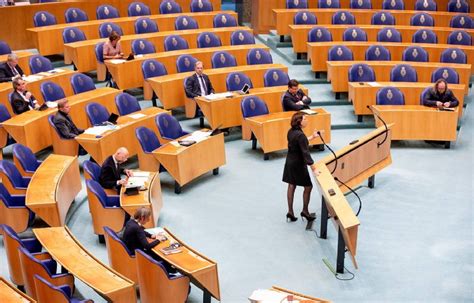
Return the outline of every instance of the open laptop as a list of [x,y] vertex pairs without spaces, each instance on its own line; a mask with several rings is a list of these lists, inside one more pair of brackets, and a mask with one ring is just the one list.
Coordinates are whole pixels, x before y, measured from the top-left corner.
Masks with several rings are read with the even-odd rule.
[[238,94],[243,95],[245,95],[249,93],[250,86],[249,86],[246,82],[240,91],[238,91]]

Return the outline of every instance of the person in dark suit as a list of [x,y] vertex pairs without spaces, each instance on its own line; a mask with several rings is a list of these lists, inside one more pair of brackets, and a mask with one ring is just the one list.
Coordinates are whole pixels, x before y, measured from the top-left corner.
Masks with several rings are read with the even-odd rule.
[[293,222],[297,220],[293,211],[293,203],[296,186],[304,186],[303,199],[303,210],[300,215],[310,221],[314,220],[316,218],[310,214],[308,209],[312,187],[312,182],[308,172],[307,166],[309,165],[314,173],[318,174],[316,167],[309,151],[309,141],[310,141],[319,136],[316,129],[310,137],[306,137],[302,129],[307,126],[306,114],[302,112],[297,112],[292,116],[291,123],[291,127],[287,134],[288,144],[288,151],[284,169],[282,181],[288,183],[287,197],[288,207],[287,220]]
[[137,209],[132,218],[126,223],[122,238],[123,241],[131,253],[138,249],[143,251],[158,261],[161,261],[169,273],[176,273],[176,270],[172,266],[157,255],[152,249],[162,241],[167,240],[164,234],[157,234],[153,235],[145,231],[144,225],[151,219],[151,209],[142,206],[141,208]]
[[309,104],[311,104],[311,100],[302,90],[298,88],[299,84],[298,80],[293,79],[288,82],[288,89],[285,93],[283,100],[283,107],[284,111],[296,111],[304,109],[310,109]]
[[16,54],[10,54],[7,56],[7,60],[4,64],[0,64],[0,82],[9,82],[13,81],[14,78],[18,76],[23,77],[25,76],[24,72],[18,64],[18,58]]
[[[122,185],[125,185],[129,177],[133,175],[133,174],[130,170],[121,168],[121,164],[122,164],[128,160],[129,152],[125,147],[120,147],[113,155],[108,157],[103,163],[101,167],[99,182],[102,187],[110,189],[114,188],[119,191]],[[123,173],[127,176],[125,179],[120,178]]]
[[32,94],[26,90],[28,84],[20,77],[15,77],[12,82],[14,91],[11,96],[10,102],[11,102],[13,110],[15,114],[20,114],[24,112],[28,111],[32,109],[39,109],[38,102]]
[[191,76],[187,79],[186,84],[185,90],[187,98],[194,98],[200,96],[205,96],[214,93],[214,89],[210,81],[208,76],[203,73],[203,63],[199,60],[195,65],[195,74]]
[[82,129],[77,127],[69,115],[70,110],[70,106],[66,98],[61,100],[57,101],[58,107],[58,111],[54,117],[53,121],[60,134],[62,138],[67,139],[73,139],[78,135],[83,133],[85,131]]
[[438,79],[435,83],[433,88],[429,90],[429,91],[425,96],[423,103],[426,106],[441,108],[450,108],[458,106],[459,102],[450,89],[448,89],[448,82],[444,79]]

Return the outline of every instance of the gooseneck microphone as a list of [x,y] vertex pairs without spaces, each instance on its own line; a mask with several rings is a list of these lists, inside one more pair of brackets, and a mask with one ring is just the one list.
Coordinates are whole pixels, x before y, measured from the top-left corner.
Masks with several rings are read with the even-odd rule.
[[326,143],[323,137],[321,132],[318,129],[317,133],[321,139],[321,140],[326,147],[330,150],[333,155],[335,160],[335,164],[333,170],[331,172],[331,176],[334,173],[337,168],[338,157],[336,155],[332,148],[327,144]]
[[367,105],[367,107],[373,114],[376,117],[382,122],[385,128],[385,132],[384,130],[385,135],[384,139],[380,142],[377,143],[377,147],[380,147],[386,140],[388,136],[388,128],[386,122],[377,114],[373,110],[371,105]]

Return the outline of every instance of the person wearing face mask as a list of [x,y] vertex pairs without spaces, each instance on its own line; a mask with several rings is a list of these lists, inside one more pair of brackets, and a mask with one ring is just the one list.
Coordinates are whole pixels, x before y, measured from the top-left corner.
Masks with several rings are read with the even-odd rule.
[[[121,165],[127,161],[129,154],[128,150],[124,147],[120,147],[114,154],[110,156],[102,163],[99,181],[102,187],[109,189],[115,188],[118,192],[120,190],[121,186],[127,183],[129,177],[133,175],[132,171],[122,168]],[[126,174],[126,177],[122,179],[121,174]]]
[[0,82],[8,82],[12,81],[16,77],[24,77],[25,75],[23,71],[19,65],[18,64],[18,57],[17,55],[12,53],[7,56],[7,62],[0,64]]
[[444,79],[438,79],[435,83],[433,88],[429,90],[429,91],[425,96],[423,103],[425,106],[441,108],[450,108],[457,107],[459,103],[457,99],[454,95],[452,91],[448,87],[448,82]]
[[20,77],[14,78],[12,83],[14,91],[11,96],[10,102],[11,102],[13,110],[15,114],[20,114],[24,112],[28,111],[32,109],[39,109],[40,107],[36,99],[31,93],[27,91],[27,83]]
[[311,100],[299,87],[299,81],[293,79],[288,82],[288,89],[285,94],[283,98],[283,107],[284,111],[296,111],[304,109],[309,109],[309,104],[311,104]]
[[293,203],[296,186],[304,186],[303,199],[303,210],[300,215],[310,221],[311,221],[317,218],[310,214],[309,209],[310,196],[312,189],[312,182],[306,166],[310,166],[313,172],[317,175],[319,174],[309,151],[309,141],[310,141],[319,136],[318,131],[314,130],[313,134],[307,138],[302,129],[307,126],[308,122],[305,113],[301,112],[297,112],[292,116],[291,123],[291,127],[287,134],[288,144],[288,151],[284,169],[282,181],[288,184],[287,197],[288,207],[287,220],[293,222],[297,220],[293,210]]

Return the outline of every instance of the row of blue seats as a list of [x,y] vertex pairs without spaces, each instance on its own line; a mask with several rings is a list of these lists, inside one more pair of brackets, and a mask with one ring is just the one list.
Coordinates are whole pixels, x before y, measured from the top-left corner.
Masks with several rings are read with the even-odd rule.
[[[374,70],[369,65],[362,63],[351,65],[348,72],[348,82],[377,82]],[[418,82],[418,76],[416,70],[408,64],[400,64],[393,67],[390,73],[390,82]],[[444,79],[448,83],[459,84],[459,76],[455,69],[448,67],[439,67],[431,74],[431,82],[435,82],[440,79]]]
[[[46,11],[39,11],[33,16],[35,27],[57,24],[57,21],[54,15]],[[106,19],[119,18],[120,16],[118,10],[112,6],[107,4],[98,6],[96,12],[96,16],[98,20]],[[85,12],[78,8],[70,8],[65,11],[65,17],[66,23],[81,22],[90,20]],[[150,7],[140,2],[131,2],[128,8],[128,16],[132,17],[135,16],[140,16],[151,15]],[[161,14],[169,14],[182,13],[182,9],[179,4],[173,1],[162,1],[159,8]],[[192,0],[190,6],[191,12],[206,12],[213,11],[212,3],[206,0]]]
[[[333,39],[331,32],[325,27],[315,26],[308,33],[308,42],[331,42]],[[472,45],[472,39],[470,34],[463,30],[455,30],[448,35],[447,44],[458,45],[465,45],[469,46]],[[390,27],[385,27],[378,32],[377,37],[377,42],[402,42],[402,37],[400,33],[396,28]],[[438,43],[437,35],[431,30],[424,28],[426,29],[421,29],[414,33],[412,38],[412,42],[417,43]],[[365,31],[357,27],[350,27],[343,32],[343,41],[367,41],[367,35]]]
[[[470,6],[468,1],[464,0],[449,0],[447,7],[447,12],[457,12],[470,13]],[[436,1],[432,0],[416,0],[414,7],[415,10],[432,11],[437,11],[438,7]],[[387,10],[399,10],[412,9],[410,8],[405,8],[404,0],[384,0],[382,4],[382,9]],[[371,0],[350,0],[350,9],[372,9],[372,5]],[[293,9],[308,9],[308,0],[286,0],[286,8]],[[318,8],[327,8],[334,9],[341,8],[340,1],[338,0],[318,0]]]
[[[135,34],[141,34],[159,32],[158,26],[155,21],[152,20],[147,17],[141,17],[135,21]],[[68,27],[63,30],[63,39],[64,43],[69,43],[86,40],[87,38],[83,31],[76,27]],[[186,30],[199,29],[196,20],[189,16],[180,16],[175,21],[175,28],[177,31],[182,30]],[[228,14],[220,14],[215,16],[214,21],[214,28],[225,27],[234,27],[238,26],[237,20],[232,16]],[[117,32],[121,36],[124,34],[120,26],[112,22],[105,22],[100,25],[98,29],[100,38],[108,38],[113,31]],[[224,25],[221,21],[222,17],[227,21]]]
[[[421,12],[413,15],[410,19],[410,26],[435,26],[435,20],[428,12]],[[342,10],[334,13],[332,17],[332,24],[336,25],[339,24],[356,24],[356,17],[349,11]],[[373,14],[371,21],[371,25],[395,25],[396,22],[394,16],[388,12],[381,11]],[[466,14],[459,14],[453,16],[450,21],[450,27],[457,28],[465,28],[469,29],[474,27],[472,18]],[[300,11],[295,14],[293,21],[295,25],[308,24],[317,24],[317,19],[316,15],[309,11]]]
[[[403,52],[402,57],[402,61],[421,62],[429,62],[429,54],[422,47],[416,46],[409,46]],[[354,61],[352,50],[346,46],[341,44],[342,45],[336,45],[329,49],[328,54],[328,61]],[[461,49],[455,48],[448,48],[441,53],[440,62],[444,63],[467,64],[467,58],[465,54]],[[371,45],[366,51],[366,60],[371,61],[391,61],[391,55],[389,50],[383,46],[379,45]]]

